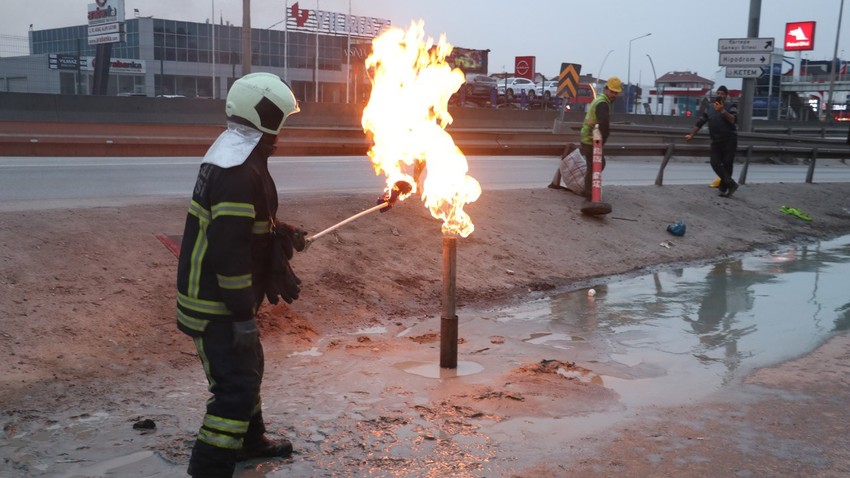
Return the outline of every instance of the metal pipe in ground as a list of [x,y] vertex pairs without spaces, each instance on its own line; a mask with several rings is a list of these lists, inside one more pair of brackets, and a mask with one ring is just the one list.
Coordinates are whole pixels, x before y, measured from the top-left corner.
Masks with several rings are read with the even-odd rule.
[[458,339],[458,318],[455,313],[456,309],[456,256],[457,236],[444,236],[442,255],[443,260],[442,283],[441,342],[440,353],[440,368],[457,369]]

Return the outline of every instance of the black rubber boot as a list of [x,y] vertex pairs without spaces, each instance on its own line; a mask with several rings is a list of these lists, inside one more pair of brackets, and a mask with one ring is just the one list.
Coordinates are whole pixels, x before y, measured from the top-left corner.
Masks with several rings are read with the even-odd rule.
[[261,458],[287,458],[291,456],[293,449],[291,442],[286,439],[280,439],[272,440],[263,435],[258,438],[250,441],[246,440],[243,448],[236,453],[236,461],[242,461]]
[[235,468],[234,451],[220,448],[214,447],[203,442],[196,441],[193,448],[187,472],[191,476],[195,478],[232,478]]

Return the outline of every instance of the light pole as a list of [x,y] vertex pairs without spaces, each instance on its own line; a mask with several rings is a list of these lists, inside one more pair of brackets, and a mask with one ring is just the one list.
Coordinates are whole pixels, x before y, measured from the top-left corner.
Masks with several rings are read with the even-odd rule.
[[242,77],[250,73],[251,73],[252,58],[251,29],[251,21],[250,12],[251,8],[250,4],[250,0],[242,0],[243,8],[242,41]]
[[658,91],[657,76],[651,56],[649,54],[645,55],[647,56],[650,62],[653,71],[654,79],[654,86],[656,89],[656,114],[658,114]]
[[837,56],[840,34],[840,29],[842,14],[843,12],[844,0],[841,0],[839,9],[838,22],[835,44],[831,67],[828,97],[826,105],[827,111],[827,118],[830,123],[834,121],[833,99],[834,83],[839,71],[838,54]]
[[651,35],[651,32],[643,35],[633,38],[629,41],[628,66],[627,80],[628,88],[627,113],[632,113],[632,86],[630,80],[631,66],[631,46],[633,41],[643,38],[647,37]]
[[603,69],[608,57],[614,50],[612,49],[613,50],[609,50],[607,54],[606,54],[600,67],[599,70],[597,77],[596,84],[596,89],[598,92],[599,88],[599,84],[601,75],[602,68]]

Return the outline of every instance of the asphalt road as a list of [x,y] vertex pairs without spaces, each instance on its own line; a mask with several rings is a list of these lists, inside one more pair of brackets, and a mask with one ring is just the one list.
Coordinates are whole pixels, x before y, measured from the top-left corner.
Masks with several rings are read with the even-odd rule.
[[[86,158],[0,157],[0,210],[35,209],[42,207],[74,207],[110,204],[145,201],[166,197],[189,197],[194,183],[200,158],[174,157]],[[281,194],[310,194],[382,192],[384,180],[374,174],[367,156],[322,156],[318,157],[275,157],[270,160],[270,168]],[[546,187],[559,163],[556,157],[478,156],[469,158],[469,174],[479,181],[483,189],[529,189]],[[661,163],[660,158],[609,159],[602,185],[654,185]],[[715,176],[705,160],[678,161],[673,159],[664,170],[663,184],[698,184],[711,181]],[[751,164],[746,178],[749,183],[805,182],[808,166]],[[850,182],[850,166],[836,161],[820,161],[814,173],[814,182]],[[742,167],[736,164],[736,179]]]

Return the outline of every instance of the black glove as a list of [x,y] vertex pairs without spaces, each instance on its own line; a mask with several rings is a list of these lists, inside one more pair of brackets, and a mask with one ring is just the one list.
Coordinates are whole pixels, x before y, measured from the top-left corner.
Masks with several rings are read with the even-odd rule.
[[291,259],[293,255],[293,249],[299,252],[303,251],[306,246],[306,242],[307,232],[300,228],[284,223],[280,223],[275,226],[274,233],[275,237],[279,239],[279,246],[282,247],[287,259]]
[[259,338],[259,334],[255,317],[250,319],[245,321],[237,321],[232,323],[233,337],[233,347],[237,350],[246,350],[256,345]]
[[[282,297],[285,302],[291,303],[299,297],[300,287],[301,282],[292,269],[289,262],[293,253],[293,248],[297,249],[297,244],[293,244],[292,236],[288,233],[274,234],[270,258],[271,263],[269,269],[268,282],[266,290],[266,297],[271,304],[277,304]],[[306,235],[299,233],[301,237]]]

